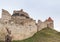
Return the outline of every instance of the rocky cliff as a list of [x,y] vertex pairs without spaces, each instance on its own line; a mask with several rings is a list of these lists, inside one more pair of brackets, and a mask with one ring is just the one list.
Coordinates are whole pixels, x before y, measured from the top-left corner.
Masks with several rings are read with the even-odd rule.
[[9,13],[9,12],[3,9],[2,12],[2,17],[0,21],[0,40],[4,40],[6,35],[8,34],[6,28],[7,28],[11,31],[11,35],[13,40],[20,40],[25,39],[34,35],[34,33],[38,32],[37,31],[37,28],[35,20],[31,19],[25,11],[24,13],[21,9],[18,13],[18,11],[14,11],[12,17]]

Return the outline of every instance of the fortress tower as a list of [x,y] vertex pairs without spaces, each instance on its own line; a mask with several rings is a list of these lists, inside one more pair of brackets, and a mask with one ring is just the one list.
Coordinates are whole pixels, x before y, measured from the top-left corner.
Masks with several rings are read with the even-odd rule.
[[52,19],[51,18],[50,16],[48,19],[47,19],[43,22],[40,20],[38,20],[37,27],[38,32],[39,31],[43,29],[44,28],[49,27],[50,28],[54,28],[54,24],[52,23],[54,23]]
[[52,28],[54,28],[54,24],[52,23],[54,23],[52,19],[51,18],[50,16],[45,22],[47,25],[47,27]]

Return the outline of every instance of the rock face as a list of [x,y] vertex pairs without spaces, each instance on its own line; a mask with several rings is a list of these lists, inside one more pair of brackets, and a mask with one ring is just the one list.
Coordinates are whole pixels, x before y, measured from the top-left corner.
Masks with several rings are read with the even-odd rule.
[[50,18],[44,22],[42,22],[39,20],[37,24],[36,21],[29,17],[28,13],[24,12],[23,9],[19,10],[18,11],[14,10],[12,15],[9,15],[11,14],[7,11],[3,9],[2,10],[2,18],[0,20],[0,40],[5,40],[5,37],[8,33],[6,30],[7,27],[11,32],[12,41],[13,40],[22,40],[28,38],[32,36],[38,31],[39,31],[44,28],[48,26],[48,27],[53,28],[54,27],[53,24],[53,20]]
[[[6,35],[7,35],[7,33],[6,28],[7,28],[11,31],[11,35],[13,40],[20,40],[25,39],[34,35],[34,33],[38,32],[37,31],[37,28],[35,20],[31,19],[27,13],[22,10],[18,11],[14,11],[12,16],[11,14],[10,16],[9,12],[3,9],[2,12],[2,16],[0,24],[0,30],[2,31],[0,31],[2,34],[0,36],[1,36],[0,40],[4,40]],[[4,34],[4,35],[3,36],[3,34]]]
[[2,10],[2,16],[1,20],[5,22],[8,22],[11,18],[11,14],[7,11],[3,9]]

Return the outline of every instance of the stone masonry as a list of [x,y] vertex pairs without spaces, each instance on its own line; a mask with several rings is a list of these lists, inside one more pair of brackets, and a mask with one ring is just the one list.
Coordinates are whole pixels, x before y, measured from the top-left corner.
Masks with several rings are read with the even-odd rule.
[[29,13],[24,12],[23,9],[19,10],[15,11],[17,10],[14,10],[12,15],[7,11],[3,9],[2,10],[2,17],[0,19],[0,40],[5,40],[5,37],[8,33],[6,30],[7,27],[11,32],[11,35],[10,35],[12,38],[12,40],[22,40],[28,38],[32,36],[38,31],[39,31],[48,26],[50,28],[54,28],[53,21],[50,16],[47,20],[46,20],[43,22],[39,20],[38,19],[38,23],[35,22],[37,21],[33,19],[27,14]]

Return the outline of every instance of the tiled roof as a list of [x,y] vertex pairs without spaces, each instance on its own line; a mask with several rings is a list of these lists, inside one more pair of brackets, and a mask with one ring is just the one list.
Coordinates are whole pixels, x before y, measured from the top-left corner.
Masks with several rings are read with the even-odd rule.
[[53,21],[50,16],[47,20],[48,21]]

